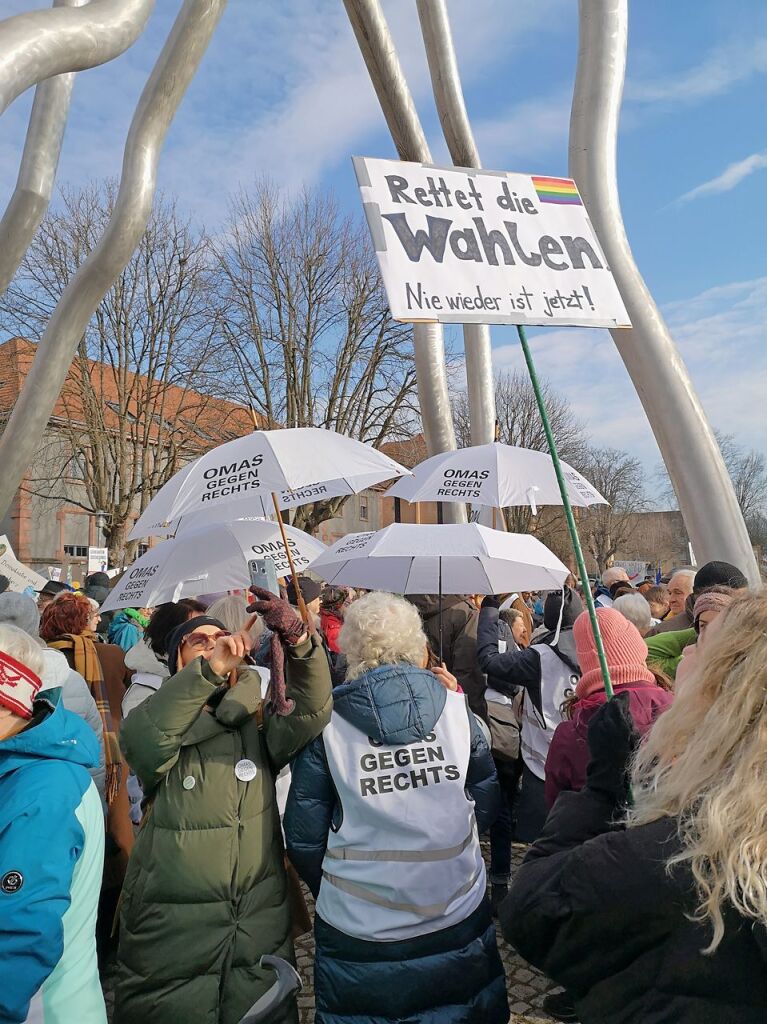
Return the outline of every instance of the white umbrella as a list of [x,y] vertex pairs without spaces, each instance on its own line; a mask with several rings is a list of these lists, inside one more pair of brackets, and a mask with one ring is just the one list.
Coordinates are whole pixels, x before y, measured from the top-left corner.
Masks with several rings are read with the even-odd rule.
[[376,532],[351,534],[338,541],[309,565],[310,570],[330,583],[398,593],[437,593],[440,598],[440,660],[442,656],[442,594],[491,594],[514,590],[561,589],[570,570],[542,543],[530,535],[505,533],[475,524],[440,525],[394,524]]
[[[120,581],[111,592],[102,609],[106,611],[131,607],[151,607],[160,603],[198,594],[246,588],[249,584],[248,560],[267,557],[274,559],[277,577],[288,575],[289,566],[279,524],[261,520],[217,525],[186,532],[180,537],[164,541],[151,549],[126,569]],[[325,546],[313,537],[291,527],[284,527],[294,566],[305,568],[325,550]]]
[[534,536],[501,532],[475,524],[394,524],[376,532],[352,534],[340,539],[310,564],[309,570],[329,582],[397,593],[493,594],[513,590],[560,589],[570,570]]
[[[551,457],[545,453],[499,443],[493,443],[446,452],[429,458],[414,468],[413,475],[397,481],[385,494],[412,502],[433,501],[462,502],[499,508],[529,505],[535,513],[539,505],[561,505],[562,501]],[[560,462],[571,503],[575,507],[607,503],[606,499],[578,472],[566,463]]]
[[[404,467],[384,454],[363,443],[332,431],[316,428],[293,428],[280,430],[256,431],[216,447],[185,467],[165,484],[149,504],[141,519],[148,524],[163,524],[201,510],[217,514],[219,522],[238,518],[250,500],[250,515],[259,515],[269,508],[272,494],[286,491],[302,492],[281,507],[310,502],[323,497],[355,493],[374,483],[409,473]],[[311,494],[312,489],[324,486],[332,488],[319,494]],[[233,516],[230,511],[235,504],[239,511]],[[130,536],[136,535],[137,526]]]
[[[175,518],[171,517],[170,513],[178,492],[193,464],[179,471],[158,493],[137,521],[127,539],[133,540],[151,536],[176,536],[182,532],[213,524],[243,520],[251,521],[273,515],[274,509],[271,493],[258,494],[230,501],[223,508],[220,503],[207,505]],[[308,503],[354,493],[348,480],[343,478],[321,483],[314,483],[298,489],[277,492],[279,510],[295,508]],[[358,491],[380,482],[382,478],[380,470],[374,473],[355,477],[353,482]],[[386,480],[391,478],[387,470]]]

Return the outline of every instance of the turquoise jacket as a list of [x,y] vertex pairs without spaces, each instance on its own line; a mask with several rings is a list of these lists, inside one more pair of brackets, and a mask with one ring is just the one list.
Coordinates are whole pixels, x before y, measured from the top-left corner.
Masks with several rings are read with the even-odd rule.
[[120,646],[126,653],[142,639],[143,631],[138,622],[123,610],[115,615],[109,624],[107,635],[107,642]]
[[104,819],[101,802],[87,769],[98,764],[98,743],[92,730],[81,718],[63,708],[60,689],[45,691],[35,703],[32,721],[22,732],[0,742],[0,1024],[74,1024],[106,1024],[106,1013],[98,975],[95,941],[95,922],[103,868],[104,844]]

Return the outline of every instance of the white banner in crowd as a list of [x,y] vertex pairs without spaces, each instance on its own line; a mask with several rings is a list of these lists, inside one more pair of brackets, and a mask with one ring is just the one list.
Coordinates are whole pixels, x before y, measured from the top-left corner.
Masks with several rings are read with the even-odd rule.
[[3,535],[0,538],[0,575],[6,576],[10,582],[9,590],[22,593],[29,585],[39,592],[45,584],[46,579],[23,564],[16,558],[9,540],[7,536]]
[[458,168],[438,168],[424,164],[355,157],[353,163],[393,317],[405,322],[485,323],[607,327],[632,325],[574,182],[569,179]]

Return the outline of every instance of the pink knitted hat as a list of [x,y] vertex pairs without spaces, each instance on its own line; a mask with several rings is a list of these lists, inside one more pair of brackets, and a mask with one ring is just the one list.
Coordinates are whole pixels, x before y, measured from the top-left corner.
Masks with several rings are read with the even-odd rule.
[[[636,627],[617,610],[610,608],[598,608],[596,612],[611,679],[614,686],[640,681],[655,683],[655,677],[646,665],[648,650],[645,642]],[[604,687],[596,646],[588,613],[584,612],[575,620],[573,632],[578,660],[583,674],[576,687],[576,696],[582,698]]]

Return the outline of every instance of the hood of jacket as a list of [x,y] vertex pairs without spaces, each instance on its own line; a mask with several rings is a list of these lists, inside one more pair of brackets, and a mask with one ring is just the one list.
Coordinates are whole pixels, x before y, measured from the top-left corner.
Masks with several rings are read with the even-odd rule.
[[[672,704],[674,697],[673,693],[647,681],[642,680],[634,682],[615,685],[615,693],[629,693],[629,704],[631,715],[638,732],[642,735],[649,730],[658,715]],[[576,731],[586,737],[589,721],[599,707],[606,702],[606,692],[602,689],[577,702],[573,709],[572,720]]]
[[555,632],[547,632],[537,638],[531,646],[539,646],[543,645],[551,647],[557,654],[580,679],[581,674],[572,627],[561,629],[557,644],[553,643]]
[[[584,607],[579,595],[569,588],[564,588],[564,608],[561,613],[561,629],[567,629],[573,626],[577,618],[583,612]],[[562,608],[563,594],[560,590],[549,594],[544,602],[544,626],[554,634],[556,630]]]
[[393,745],[422,741],[432,731],[444,708],[446,700],[446,691],[432,673],[407,664],[383,666],[370,670],[359,677],[336,688],[333,693],[333,710],[376,742]]
[[77,715],[66,711],[61,700],[61,690],[44,691],[34,703],[33,718],[24,730],[11,738],[0,741],[0,778],[17,769],[41,760],[58,760],[78,764],[87,769],[97,767],[99,760],[98,742],[92,729]]
[[72,670],[64,654],[60,651],[47,647],[41,650],[45,665],[42,675],[42,689],[61,688],[65,686],[69,679]]
[[[439,615],[440,607],[439,596],[427,594],[423,595],[411,594],[406,595],[406,599],[417,608],[424,622]],[[442,595],[443,614],[463,603],[472,611],[474,607],[468,598],[462,595]]]
[[125,665],[131,672],[139,672],[159,676],[161,680],[167,679],[170,675],[167,665],[158,659],[146,642],[143,638],[135,644],[125,655]]

